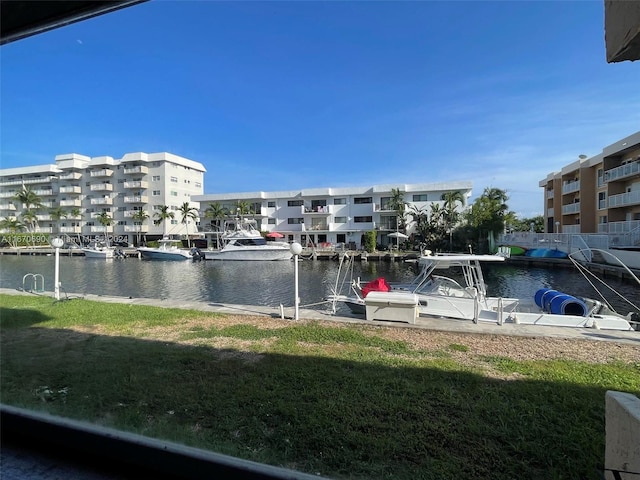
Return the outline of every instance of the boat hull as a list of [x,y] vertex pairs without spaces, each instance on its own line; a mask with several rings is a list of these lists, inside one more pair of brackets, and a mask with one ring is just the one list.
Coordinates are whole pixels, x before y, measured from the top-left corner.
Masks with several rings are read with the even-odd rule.
[[247,248],[248,249],[238,248],[238,249],[207,251],[203,252],[206,260],[246,261],[277,261],[290,260],[292,257],[292,253],[288,248],[286,249],[257,248],[253,249]]
[[98,249],[82,248],[81,250],[83,251],[86,258],[90,258],[107,259],[114,258],[115,254],[115,249],[109,248],[102,249]]
[[180,261],[188,260],[192,258],[191,255],[186,252],[178,251],[173,252],[169,251],[156,250],[152,249],[139,248],[138,251],[140,252],[142,259],[153,260]]

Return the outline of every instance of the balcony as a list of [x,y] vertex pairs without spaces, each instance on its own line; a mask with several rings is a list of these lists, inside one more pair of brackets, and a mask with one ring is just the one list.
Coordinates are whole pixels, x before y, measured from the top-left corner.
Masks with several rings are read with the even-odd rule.
[[127,181],[123,183],[124,188],[131,189],[144,189],[148,188],[148,182],[144,181]]
[[13,198],[15,197],[17,192],[0,192],[0,198]]
[[640,229],[640,220],[635,220],[633,221],[610,222],[598,225],[598,233],[628,233]]
[[305,205],[301,207],[301,213],[305,214],[306,215],[310,214],[317,215],[329,215],[331,210],[330,206],[318,206],[312,207],[309,205]]
[[549,199],[553,199],[554,197],[554,190],[547,190],[546,194],[546,198]]
[[146,225],[125,225],[124,228],[124,232],[127,233],[148,233],[149,229],[150,228]]
[[148,167],[146,166],[130,166],[132,167],[128,167],[124,168],[124,174],[147,174],[148,172]]
[[98,184],[93,184],[90,186],[90,190],[93,191],[113,191],[113,185],[108,183],[102,183]]
[[29,178],[9,180],[0,181],[0,186],[25,185],[35,184],[42,183],[50,183],[51,181],[56,179],[56,176],[50,175],[45,177]]
[[61,186],[59,190],[60,193],[69,194],[80,194],[81,192],[81,187],[79,186]]
[[101,233],[106,234],[108,231],[108,226],[98,225],[94,226],[91,226],[90,231],[92,233]]
[[39,214],[41,215],[36,215],[36,219],[39,221],[49,221],[52,219],[50,214]]
[[125,196],[124,199],[124,203],[133,204],[145,203],[144,204],[148,203],[148,196]]
[[546,213],[547,217],[553,217],[554,215],[554,208],[548,208]]
[[562,214],[564,215],[575,214],[580,212],[580,202],[570,204],[562,206]]
[[37,232],[40,233],[53,233],[53,228],[51,227],[38,227]]
[[63,207],[80,207],[82,202],[78,199],[66,199],[60,201],[60,206]]
[[636,205],[640,205],[640,190],[616,195],[610,195],[608,198],[608,204],[609,208],[623,207]]
[[14,211],[16,210],[16,206],[15,205],[11,203],[6,203],[8,204],[0,204],[0,210],[4,210],[4,211],[8,210],[10,211]]
[[73,234],[77,234],[81,233],[81,227],[79,226],[63,226],[59,228],[60,232],[60,233]]
[[325,222],[321,222],[321,223],[313,224],[306,230],[308,231],[328,230],[329,230],[328,224]]
[[66,173],[58,175],[58,179],[62,181],[73,180],[79,180],[82,178],[82,174],[79,172],[68,172],[70,173]]
[[54,194],[53,190],[51,189],[43,189],[41,190],[35,190],[32,192],[36,195],[41,196],[53,196]]
[[103,169],[99,170],[95,170],[90,172],[90,177],[94,178],[103,177],[110,177],[113,175],[113,171],[108,169]]
[[113,203],[113,199],[108,197],[104,197],[102,198],[93,198],[90,200],[90,204],[93,205],[112,205]]
[[614,181],[628,178],[636,175],[640,175],[640,161],[635,161],[635,162],[626,164],[606,171],[605,174],[605,181],[610,182]]
[[562,185],[562,194],[567,194],[579,191],[580,189],[580,181],[571,181],[573,182],[568,182]]

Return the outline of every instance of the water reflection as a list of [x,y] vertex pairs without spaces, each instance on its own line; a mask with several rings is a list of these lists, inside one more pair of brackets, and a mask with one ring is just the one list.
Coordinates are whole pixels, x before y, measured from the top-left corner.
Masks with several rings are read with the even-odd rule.
[[[215,261],[189,262],[144,261],[133,258],[122,260],[105,260],[60,256],[60,278],[63,294],[87,294],[240,304],[276,306],[280,305],[293,306],[293,262],[221,262]],[[576,270],[557,268],[551,269],[492,264],[485,267],[485,278],[490,294],[513,297],[533,296],[537,289],[550,287],[579,295],[594,296],[593,288]],[[45,290],[53,292],[54,256],[7,256],[0,256],[0,287],[14,289],[21,287],[24,274],[39,273],[45,276]],[[305,261],[299,262],[301,306],[323,302],[337,279],[338,261]],[[382,275],[389,281],[407,282],[415,276],[414,264],[399,262],[370,262],[355,263],[353,272],[354,278],[371,279]],[[640,305],[640,290],[637,285],[618,279],[606,279],[609,283],[635,303]],[[614,307],[625,313],[631,309],[611,293],[606,296]]]

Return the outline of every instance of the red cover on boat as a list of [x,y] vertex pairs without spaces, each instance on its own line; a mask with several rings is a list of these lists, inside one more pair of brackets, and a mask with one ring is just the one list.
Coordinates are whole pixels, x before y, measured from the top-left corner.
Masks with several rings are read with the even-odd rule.
[[374,291],[387,292],[391,290],[390,286],[382,276],[376,279],[367,283],[362,289],[363,298],[366,297],[369,292]]

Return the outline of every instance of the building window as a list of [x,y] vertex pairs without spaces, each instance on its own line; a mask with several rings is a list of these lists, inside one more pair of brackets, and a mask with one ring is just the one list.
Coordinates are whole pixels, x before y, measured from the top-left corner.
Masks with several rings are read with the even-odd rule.
[[276,219],[274,218],[269,218],[267,223],[270,225],[275,225],[276,223]]
[[333,204],[336,205],[346,205],[346,198],[334,198],[333,200]]
[[357,216],[355,217],[354,218],[354,222],[357,223],[371,223],[372,221],[372,216]]
[[293,207],[302,206],[303,204],[303,200],[289,200],[287,203],[288,207]]
[[334,219],[334,223],[338,224],[342,224],[347,223],[347,217],[345,216],[336,216]]
[[199,182],[194,182],[194,186],[197,188],[201,188],[202,186],[203,185]]
[[152,175],[152,181],[160,181],[161,179],[162,178],[158,175],[154,175],[153,177]]
[[327,201],[325,200],[312,200],[311,202],[311,206],[314,211],[317,211],[317,207],[324,207],[327,205]]
[[302,224],[304,223],[304,219],[302,218],[288,218],[287,221],[288,224]]
[[152,192],[152,196],[159,196],[161,195],[161,191],[159,190],[155,190]]
[[354,204],[371,204],[372,202],[372,197],[358,197],[354,198]]
[[174,183],[178,183],[178,181],[177,177],[173,176],[171,176],[170,179],[171,182]]
[[413,195],[413,202],[424,202],[428,201],[427,194],[416,194],[418,195]]
[[274,201],[270,201],[267,203],[267,207],[270,208],[275,208],[276,206],[276,202]]
[[380,203],[381,205],[381,209],[384,210],[388,210],[392,209],[390,207],[391,197],[381,197]]

